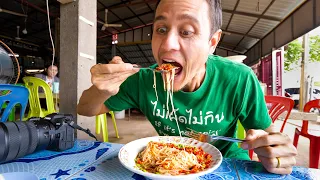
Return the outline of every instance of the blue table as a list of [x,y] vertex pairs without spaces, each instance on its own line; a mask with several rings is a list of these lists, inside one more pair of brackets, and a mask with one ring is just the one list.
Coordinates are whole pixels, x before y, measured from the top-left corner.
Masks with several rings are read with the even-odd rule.
[[[75,180],[97,180],[101,179],[106,180],[126,179],[137,180],[145,180],[145,178],[128,170],[121,165],[117,157],[118,152],[123,145],[121,144],[105,143],[89,141],[79,140],[72,149],[62,152],[42,151],[8,163],[0,165],[0,173],[15,172],[29,172],[37,175],[40,180],[49,180],[53,179],[60,180],[64,179]],[[224,159],[221,165],[217,170],[210,174],[200,177],[199,180],[210,180],[239,179],[243,180],[260,179],[287,179],[291,180],[304,179],[320,179],[320,169],[311,169],[299,167],[294,167],[292,174],[288,175],[279,175],[267,173],[259,162],[245,161],[230,159]]]

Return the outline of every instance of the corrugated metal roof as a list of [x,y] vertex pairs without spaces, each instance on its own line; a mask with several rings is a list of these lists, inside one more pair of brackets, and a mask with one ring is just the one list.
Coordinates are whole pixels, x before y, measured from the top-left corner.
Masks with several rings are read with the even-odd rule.
[[248,32],[252,25],[256,22],[257,18],[253,17],[246,16],[242,15],[235,14],[232,19],[230,24],[228,30],[230,30],[245,34],[246,33]]
[[223,18],[223,22],[222,29],[226,29],[226,27],[230,20],[232,14],[230,13],[223,12],[222,14]]
[[239,43],[239,42],[242,38],[243,36],[238,35],[234,34],[230,34],[232,35],[227,35],[224,37],[224,41],[220,43],[224,44],[226,43],[235,45]]
[[244,47],[248,49],[252,47],[258,40],[253,38],[247,37],[245,37],[241,42],[239,45],[239,46]]
[[[222,28],[225,32],[222,37],[219,46],[223,47],[235,52],[244,52],[251,48],[254,43],[259,39],[263,38],[267,34],[274,28],[287,16],[296,8],[307,0],[222,0],[223,16],[223,24]],[[98,45],[110,45],[105,49],[111,48],[111,37],[113,33],[118,33],[119,43],[127,43],[131,46],[118,46],[119,55],[126,57],[131,63],[135,61],[129,57],[139,57],[147,61],[152,57],[151,47],[149,43],[151,36],[151,23],[153,20],[155,7],[157,0],[133,0],[129,1],[119,0],[99,0],[97,4],[97,12],[98,20],[105,21],[105,8],[109,9],[108,18],[108,23],[122,24],[122,27],[118,28],[107,27],[105,31],[101,31],[101,24],[98,23],[97,27]],[[45,13],[30,13],[39,11],[30,6],[28,12],[28,22],[27,27],[28,31],[27,35],[21,35],[24,41],[42,46],[51,45],[49,39],[46,22],[47,18]],[[0,29],[1,33],[14,39],[16,35],[16,26],[21,24],[16,17],[11,17],[4,13],[0,13],[0,24],[4,24],[4,27]],[[9,1],[1,7],[19,12],[21,11],[21,4],[13,1]],[[60,4],[51,2],[53,6],[50,7],[50,12],[57,15],[50,20],[53,22],[55,18],[59,17],[59,12]],[[99,57],[105,60],[111,56],[110,51],[103,49],[98,49]],[[45,4],[43,0],[28,0],[28,2],[43,8]],[[138,29],[142,29],[132,33],[132,29]],[[137,45],[132,45],[131,41],[136,41]],[[32,23],[33,19],[40,23]],[[137,33],[141,32],[141,39]],[[135,37],[131,37],[134,33]],[[140,44],[147,42],[147,44]]]
[[128,46],[117,46],[124,52],[132,52],[139,51],[139,48],[137,46],[133,46],[132,45]]
[[152,50],[145,50],[144,52],[146,55],[147,56],[153,56]]
[[237,11],[245,12],[250,13],[256,14],[260,15],[268,6],[272,0],[259,0],[261,1],[255,0],[241,0],[239,3],[238,8],[237,6]]
[[263,19],[261,19],[254,27],[249,33],[249,35],[257,36],[262,38],[263,37],[269,32],[278,24],[280,23],[276,21],[267,20]]
[[225,9],[233,10],[237,2],[237,0],[222,0],[222,8]]
[[276,0],[272,6],[269,9],[266,13],[266,15],[271,16],[277,17],[280,18],[284,18],[297,7],[307,0]]

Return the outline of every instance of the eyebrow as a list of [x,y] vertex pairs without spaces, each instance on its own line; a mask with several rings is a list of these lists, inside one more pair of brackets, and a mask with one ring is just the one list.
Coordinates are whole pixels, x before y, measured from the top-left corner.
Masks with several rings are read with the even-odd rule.
[[[193,16],[187,14],[183,14],[178,16],[178,20],[190,20],[199,25],[200,24],[198,19],[197,19]],[[160,15],[156,17],[155,16],[154,23],[157,21],[166,20],[168,19],[164,16]]]
[[178,20],[190,20],[199,25],[200,24],[198,19],[195,18],[195,17],[188,14],[183,14],[178,16]]
[[161,15],[156,17],[155,16],[154,23],[157,21],[165,20],[168,19],[164,16]]

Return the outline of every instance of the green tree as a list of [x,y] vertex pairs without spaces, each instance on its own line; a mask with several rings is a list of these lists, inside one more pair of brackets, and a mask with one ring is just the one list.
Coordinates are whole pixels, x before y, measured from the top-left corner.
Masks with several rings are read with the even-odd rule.
[[[302,53],[304,50],[301,43],[296,39],[288,44],[287,51],[286,49],[284,57],[285,55],[284,67],[285,71],[289,71],[293,70],[292,66],[293,64],[298,65],[302,56]],[[316,36],[310,36],[309,39],[309,44],[310,48],[309,55],[310,55],[308,61],[313,62],[320,62],[320,36],[318,35]]]
[[303,50],[302,44],[301,44],[297,39],[289,43],[286,51],[284,55],[285,56],[284,67],[285,71],[289,71],[293,70],[292,65],[293,64],[298,65],[298,63],[301,58]]
[[310,39],[309,44],[310,42],[310,53],[309,51],[310,59],[308,59],[312,62],[320,62],[320,36],[311,36]]

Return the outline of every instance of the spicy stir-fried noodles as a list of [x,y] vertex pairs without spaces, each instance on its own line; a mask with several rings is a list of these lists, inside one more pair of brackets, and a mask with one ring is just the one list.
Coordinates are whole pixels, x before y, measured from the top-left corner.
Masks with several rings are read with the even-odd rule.
[[151,142],[148,143],[146,148],[137,155],[136,160],[137,167],[144,171],[152,173],[167,175],[180,175],[200,172],[208,168],[212,162],[212,156],[209,154],[204,152],[201,147],[196,147],[177,145],[170,143]]

